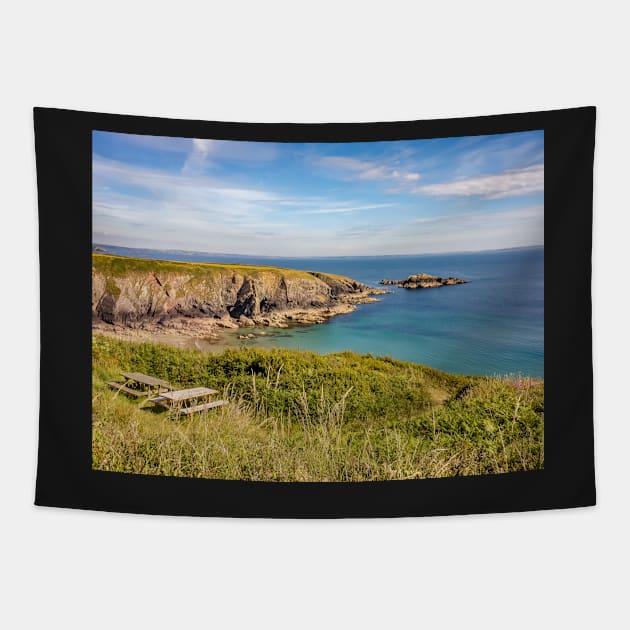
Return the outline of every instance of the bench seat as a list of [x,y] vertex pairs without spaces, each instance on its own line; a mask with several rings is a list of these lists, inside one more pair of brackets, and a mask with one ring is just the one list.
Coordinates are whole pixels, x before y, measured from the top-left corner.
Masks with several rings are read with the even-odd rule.
[[180,414],[187,415],[218,407],[227,404],[228,401],[224,400],[217,400],[208,403],[182,408],[179,411]]
[[148,401],[157,405],[159,405],[165,408],[166,409],[171,409],[171,405],[169,401],[163,396],[154,396],[156,397],[149,398]]
[[145,396],[146,392],[141,391],[132,389],[126,386],[122,383],[112,381],[105,383],[109,386],[119,391],[122,391],[128,394],[138,397]]

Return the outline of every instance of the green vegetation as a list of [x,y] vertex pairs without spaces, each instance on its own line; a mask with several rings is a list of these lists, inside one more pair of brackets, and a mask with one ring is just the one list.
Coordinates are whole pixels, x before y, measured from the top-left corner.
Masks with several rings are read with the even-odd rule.
[[[92,253],[92,266],[94,271],[102,274],[108,278],[121,277],[131,274],[153,274],[182,273],[197,278],[202,279],[210,275],[225,273],[239,273],[243,275],[255,276],[265,273],[279,273],[288,278],[302,278],[312,280],[314,276],[311,272],[270,266],[255,265],[210,263],[195,263],[144,259],[96,253]],[[343,276],[332,274],[318,273],[319,276],[326,276],[335,279],[351,280]]]
[[[134,343],[93,336],[93,467],[101,470],[158,475],[276,481],[353,481],[455,476],[538,469],[544,466],[544,382],[525,378],[494,378],[454,376],[420,365],[347,352],[328,355],[285,350],[231,349],[215,355],[180,350],[156,344]],[[207,385],[222,391],[229,405],[184,419],[172,419],[165,410],[139,409],[138,403],[106,387],[105,382],[130,369],[163,378],[180,387]]]

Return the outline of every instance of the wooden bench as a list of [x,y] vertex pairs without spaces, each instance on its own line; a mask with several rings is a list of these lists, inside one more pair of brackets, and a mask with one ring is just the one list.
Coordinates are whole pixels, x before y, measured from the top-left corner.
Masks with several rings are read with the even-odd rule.
[[149,397],[148,402],[149,402],[159,405],[167,409],[171,409],[171,402],[167,400],[164,396],[158,396],[150,398]]
[[215,408],[227,404],[228,401],[224,400],[218,400],[203,404],[187,407],[179,409],[179,413],[184,415],[188,415],[210,409]]
[[135,390],[128,387],[123,383],[113,381],[105,383],[114,389],[118,390],[137,397],[142,397],[146,396],[146,392],[141,390]]
[[[132,396],[146,398],[155,394],[159,395],[163,393],[174,389],[172,385],[166,381],[147,375],[137,372],[121,372],[121,375],[126,379],[124,383],[113,381],[105,383],[109,386],[117,390],[116,395],[121,391]],[[135,382],[136,386],[140,385],[141,388],[133,388],[127,386]]]
[[226,404],[227,400],[208,401],[209,397],[217,393],[219,391],[205,387],[195,387],[186,389],[161,392],[154,396],[149,397],[147,401],[159,405],[167,409],[176,417],[183,415],[187,415],[215,408]]

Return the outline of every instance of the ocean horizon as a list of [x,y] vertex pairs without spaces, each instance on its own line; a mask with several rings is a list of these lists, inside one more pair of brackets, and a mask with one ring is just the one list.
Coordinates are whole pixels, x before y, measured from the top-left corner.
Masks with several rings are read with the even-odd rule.
[[375,288],[382,279],[402,279],[417,273],[464,278],[468,284],[420,290],[409,290],[387,285],[390,294],[379,296],[380,302],[361,305],[352,313],[335,317],[325,323],[284,329],[266,328],[253,339],[240,340],[234,335],[235,345],[290,348],[325,353],[350,351],[425,364],[438,369],[459,374],[544,376],[544,246],[438,254],[366,256],[286,257],[239,255],[123,247],[94,243],[108,253],[139,258],[188,262],[210,262],[258,264],[345,275]]

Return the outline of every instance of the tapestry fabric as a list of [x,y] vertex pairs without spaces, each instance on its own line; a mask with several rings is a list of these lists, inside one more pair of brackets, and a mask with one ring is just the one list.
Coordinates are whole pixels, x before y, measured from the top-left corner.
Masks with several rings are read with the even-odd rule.
[[420,516],[579,507],[595,504],[593,448],[590,263],[595,107],[441,120],[340,124],[264,124],[181,120],[34,108],[39,212],[41,300],[41,380],[38,471],[35,501],[37,505],[173,515],[311,518]]

